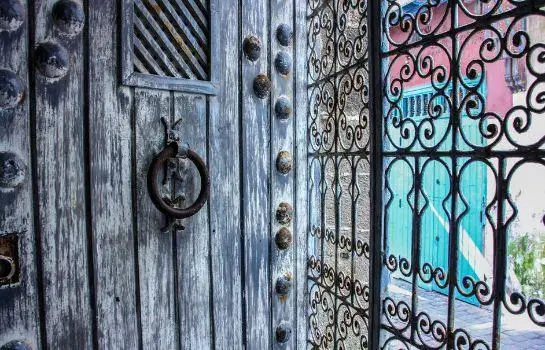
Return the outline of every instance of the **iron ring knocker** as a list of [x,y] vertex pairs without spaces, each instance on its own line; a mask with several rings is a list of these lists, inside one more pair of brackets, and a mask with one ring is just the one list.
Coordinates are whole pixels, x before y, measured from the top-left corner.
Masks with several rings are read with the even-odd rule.
[[155,206],[164,214],[173,219],[181,219],[190,217],[196,214],[205,204],[209,196],[210,180],[208,170],[205,163],[197,153],[188,148],[181,151],[182,155],[194,163],[198,171],[201,178],[201,188],[197,199],[190,207],[183,209],[173,207],[161,196],[156,179],[163,170],[163,165],[171,158],[178,157],[180,153],[180,147],[178,142],[172,141],[153,159],[148,172],[148,189],[150,197]]

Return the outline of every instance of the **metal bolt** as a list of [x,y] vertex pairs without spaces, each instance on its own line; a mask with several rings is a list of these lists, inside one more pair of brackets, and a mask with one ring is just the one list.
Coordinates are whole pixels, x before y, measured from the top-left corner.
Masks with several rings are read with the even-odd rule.
[[276,166],[279,173],[284,174],[284,175],[289,173],[292,169],[292,159],[291,154],[287,151],[282,151],[278,153],[276,161]]
[[67,52],[65,48],[58,44],[50,42],[39,44],[36,50],[36,65],[38,70],[45,76],[51,78],[59,78],[64,76],[68,71],[69,61]]
[[14,31],[21,27],[24,21],[24,8],[19,0],[2,0],[0,3],[0,30],[10,31]]
[[22,341],[16,340],[5,344],[4,345],[0,347],[0,350],[29,350],[33,349],[29,345]]
[[246,38],[245,39],[243,43],[243,50],[247,59],[253,62],[260,58],[261,50],[261,43],[259,38],[255,36],[250,36]]
[[291,231],[287,228],[283,227],[276,233],[275,238],[275,242],[277,247],[282,250],[285,250],[289,248],[292,242],[292,235]]
[[53,20],[57,28],[62,32],[70,36],[79,34],[83,28],[85,23],[85,14],[81,4],[70,0],[60,0],[54,4],[52,11]]
[[267,75],[265,74],[261,74],[256,77],[256,78],[253,85],[255,94],[260,98],[263,99],[267,97],[271,89],[271,82]]
[[292,331],[291,328],[287,322],[282,322],[276,329],[275,334],[277,342],[283,344],[288,342],[291,336]]
[[8,70],[0,69],[0,109],[12,108],[16,106],[23,100],[24,92],[24,88],[23,84],[19,78],[16,74]]
[[290,101],[287,97],[283,96],[282,96],[277,99],[277,100],[275,104],[275,113],[278,119],[283,119],[283,120],[287,119],[291,116],[292,112],[292,105]]
[[291,222],[293,214],[293,208],[289,203],[283,202],[279,204],[279,205],[276,212],[276,218],[279,223],[283,225],[287,225]]
[[11,189],[15,188],[21,184],[25,180],[27,171],[24,162],[16,154],[9,152],[0,152],[0,189]]
[[292,276],[290,273],[286,273],[285,275],[278,278],[275,285],[275,290],[276,292],[279,296],[284,298],[288,296],[292,288],[293,284],[292,280]]
[[287,24],[282,24],[277,27],[277,29],[276,33],[277,39],[282,46],[287,46],[291,45],[292,41],[293,33],[291,26]]
[[292,64],[292,60],[291,55],[286,52],[282,51],[277,54],[277,55],[275,59],[275,66],[278,73],[282,75],[288,75],[291,71]]

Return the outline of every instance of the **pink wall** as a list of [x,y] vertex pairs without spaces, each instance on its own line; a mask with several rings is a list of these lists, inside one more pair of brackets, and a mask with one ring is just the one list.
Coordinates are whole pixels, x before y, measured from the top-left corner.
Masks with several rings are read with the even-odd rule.
[[[485,70],[487,93],[486,112],[494,112],[503,117],[512,106],[512,93],[505,80],[505,62],[502,57],[491,63],[485,64]],[[447,52],[443,49],[436,45],[424,49],[423,56],[432,56],[435,67],[443,66],[449,71],[450,63],[450,57],[452,50],[452,44],[450,38],[446,37],[439,42],[446,48]],[[472,60],[480,60],[479,49],[481,44],[485,38],[486,33],[481,31],[474,34],[462,51],[461,62],[461,70],[465,75],[465,69]],[[433,19],[427,29],[436,29],[442,20],[440,27],[435,33],[443,33],[450,29],[450,12],[445,16],[447,4],[444,4],[433,10]],[[390,63],[395,59],[395,63],[391,64],[390,79],[399,78],[401,69],[406,62],[411,62],[407,55],[402,54],[390,56]],[[407,89],[429,84],[431,83],[431,77],[421,78],[416,74],[409,81],[404,83],[404,88]],[[390,31],[393,41],[399,43],[404,41],[408,36],[397,27],[392,27]],[[474,21],[460,11],[459,18],[459,25],[462,26]],[[465,40],[471,31],[460,33],[458,39],[459,43]],[[412,55],[416,55],[421,48],[418,46],[410,51]],[[505,24],[503,23],[498,23],[495,27],[504,29]],[[472,8],[477,2],[473,4],[469,3],[468,7]],[[390,45],[390,49],[394,49],[394,45]]]

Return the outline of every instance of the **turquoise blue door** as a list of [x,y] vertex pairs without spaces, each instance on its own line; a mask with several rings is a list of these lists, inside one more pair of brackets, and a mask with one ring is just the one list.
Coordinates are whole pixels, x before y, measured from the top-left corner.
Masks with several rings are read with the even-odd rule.
[[[449,158],[428,159],[422,158],[419,167],[422,177],[422,191],[419,195],[419,207],[422,211],[420,235],[420,268],[423,274],[418,280],[421,288],[447,294],[446,281],[436,281],[431,278],[431,270],[442,269],[446,274],[449,270],[449,225],[451,214],[451,166]],[[459,194],[467,204],[467,210],[460,219],[459,231],[458,270],[458,282],[461,286],[463,278],[469,277],[475,280],[482,280],[487,275],[488,263],[484,257],[484,209],[486,205],[487,187],[487,172],[484,164],[466,159],[467,164],[458,164],[458,169],[464,168],[459,180]],[[387,175],[392,198],[386,213],[387,217],[388,243],[389,253],[400,259],[404,258],[411,262],[413,226],[414,182],[415,164],[409,164],[402,160],[394,160]],[[403,118],[412,118],[417,124],[424,118],[428,117],[429,110],[428,106],[436,104],[444,104],[444,111],[448,111],[445,99],[433,97],[435,90],[430,86],[421,86],[406,91],[402,98],[400,107]],[[486,141],[479,132],[478,124],[463,112],[461,126],[465,136],[473,145],[484,146]],[[434,121],[436,139],[431,140],[430,144],[440,143],[449,125],[449,112]],[[441,150],[451,150],[451,134],[442,143]],[[397,147],[408,147],[407,141],[397,134]],[[477,304],[476,298],[458,295],[458,299]],[[477,90],[484,99],[487,89],[484,85]],[[459,149],[463,151],[471,149],[463,142],[459,142]],[[397,273],[393,277],[411,281],[410,277]],[[459,97],[465,97],[464,91],[460,88]],[[393,150],[393,144],[387,147]],[[447,95],[452,94],[447,89]]]

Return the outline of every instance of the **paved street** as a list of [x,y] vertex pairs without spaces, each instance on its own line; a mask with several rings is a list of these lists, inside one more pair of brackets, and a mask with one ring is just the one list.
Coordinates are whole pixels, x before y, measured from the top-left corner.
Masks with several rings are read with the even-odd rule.
[[[520,315],[513,315],[505,312],[502,318],[501,349],[526,350],[545,350],[545,327],[540,327],[534,324],[526,314]],[[487,344],[491,344],[493,313],[491,309],[477,306],[462,301],[456,300],[456,308],[455,327],[464,329],[469,333],[473,340],[478,339],[484,340]],[[437,292],[418,289],[418,296],[419,312],[423,311],[432,317],[432,321],[438,320],[446,324],[448,304],[448,299],[446,295]],[[398,280],[394,280],[396,284],[390,283],[389,295],[397,302],[403,300],[410,305],[410,284],[406,282]],[[433,344],[431,337],[426,341],[430,341],[429,344]]]

